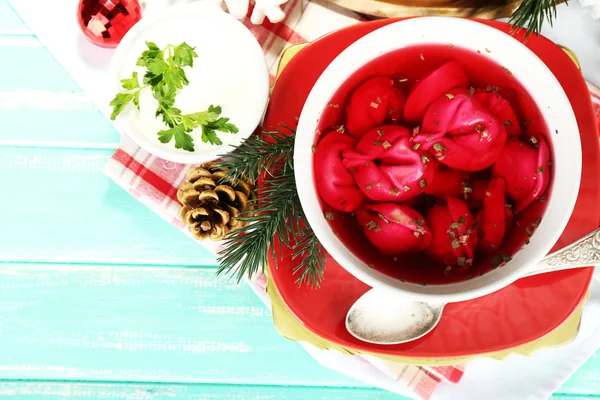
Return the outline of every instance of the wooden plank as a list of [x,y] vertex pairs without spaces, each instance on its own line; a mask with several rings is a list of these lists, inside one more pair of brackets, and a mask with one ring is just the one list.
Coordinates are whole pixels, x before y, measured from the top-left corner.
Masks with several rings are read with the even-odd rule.
[[101,173],[101,169],[112,152],[111,150],[80,150],[33,148],[0,148],[0,181],[3,185],[0,201],[0,214],[5,232],[0,241],[0,261],[38,262],[111,263],[200,266],[215,265],[215,257],[196,242],[186,236],[156,215]]
[[23,22],[17,14],[8,3],[7,0],[0,0],[0,35],[31,35],[31,32],[27,26]]
[[295,343],[280,336],[273,327],[270,313],[247,285],[216,277],[213,270],[182,268],[162,268],[122,266],[77,266],[5,263],[0,265],[0,375],[3,379],[112,381],[129,382],[191,382],[195,383],[332,386],[360,387],[365,385],[322,367]]
[[200,385],[146,384],[119,384],[107,383],[99,384],[71,382],[67,383],[55,382],[5,382],[0,384],[0,397],[9,399],[43,400],[76,399],[90,399],[146,400],[181,399],[212,400],[216,399],[231,400],[265,400],[269,399],[286,400],[351,400],[402,400],[408,398],[375,389],[364,388],[358,389],[301,387],[293,386],[287,387],[277,386],[245,385]]

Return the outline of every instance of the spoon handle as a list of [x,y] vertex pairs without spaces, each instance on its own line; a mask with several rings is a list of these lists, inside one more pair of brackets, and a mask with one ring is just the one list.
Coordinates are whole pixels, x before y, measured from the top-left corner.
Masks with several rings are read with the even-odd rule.
[[584,267],[595,266],[600,265],[600,227],[579,240],[566,247],[548,255],[536,265],[528,270],[523,276],[530,276],[548,272]]

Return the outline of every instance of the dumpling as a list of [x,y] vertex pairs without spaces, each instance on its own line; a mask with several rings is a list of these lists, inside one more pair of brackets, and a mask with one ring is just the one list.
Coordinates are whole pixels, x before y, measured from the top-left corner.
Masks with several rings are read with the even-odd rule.
[[408,95],[404,109],[404,120],[408,123],[413,124],[417,124],[421,122],[429,105],[438,98],[454,88],[467,88],[469,84],[468,78],[461,65],[456,61],[450,61],[431,72],[413,86]]
[[506,183],[506,192],[516,203],[515,211],[520,212],[535,200],[541,197],[547,189],[550,179],[550,148],[542,135],[532,136],[528,143],[524,143],[516,137],[511,137],[504,147],[492,169],[493,176],[503,178]]
[[442,163],[452,168],[465,171],[479,171],[491,166],[497,159],[506,141],[507,136],[505,128],[487,109],[478,102],[471,99],[467,90],[463,89],[453,89],[434,101],[427,110],[419,133],[413,138],[414,142],[424,149],[428,150]]
[[318,193],[325,202],[332,207],[338,210],[346,212],[351,212],[362,205],[365,199],[363,192],[359,189],[349,171],[343,166],[341,154],[345,150],[353,148],[356,143],[355,139],[347,135],[332,131],[325,135],[320,141],[316,147],[314,157],[315,182]]
[[516,136],[521,134],[521,129],[515,112],[510,103],[499,94],[493,91],[485,91],[481,89],[477,89],[471,99],[478,101],[488,109],[505,127],[508,136]]
[[429,246],[432,238],[431,233],[423,217],[415,210],[407,206],[390,203],[380,203],[376,204],[365,204],[364,207],[356,210],[356,217],[358,222],[363,228],[365,234],[369,241],[382,253],[388,255],[394,255],[411,252],[418,252],[423,250]]
[[452,196],[447,196],[447,205],[436,205],[428,211],[426,218],[426,223],[432,234],[432,240],[430,246],[425,249],[425,253],[431,258],[444,264],[449,271],[458,266],[459,271],[466,270],[472,265],[478,239],[478,230],[473,217],[469,211],[465,202]]
[[392,86],[393,82],[391,78],[382,76],[377,76],[367,80],[351,95],[350,102],[346,109],[347,119],[346,127],[349,133],[355,138],[359,138],[373,128],[386,123],[397,123],[401,122],[406,98],[402,91]]
[[431,195],[444,199],[448,196],[462,197],[469,182],[469,173],[465,171],[462,171],[450,168],[443,164],[439,164],[437,171],[433,180],[427,187],[424,192]]
[[358,143],[354,149],[348,149],[343,152],[343,164],[352,174],[358,186],[370,200],[385,202],[402,202],[423,192],[434,177],[437,163],[433,157],[426,152],[414,149],[410,139],[410,131],[405,127],[389,125],[376,128],[368,132]]
[[478,247],[487,252],[492,252],[498,248],[501,244],[508,228],[510,220],[512,219],[512,212],[506,207],[505,188],[505,181],[501,178],[493,178],[490,182],[485,193],[482,210],[478,213],[477,218],[480,225],[479,242]]

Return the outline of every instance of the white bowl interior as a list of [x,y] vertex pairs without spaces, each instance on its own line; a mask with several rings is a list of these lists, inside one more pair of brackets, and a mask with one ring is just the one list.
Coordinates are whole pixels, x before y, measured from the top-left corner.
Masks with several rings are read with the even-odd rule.
[[226,117],[239,128],[239,133],[235,134],[217,132],[223,144],[219,146],[203,143],[198,132],[193,132],[195,152],[175,148],[174,143],[163,144],[158,139],[157,132],[167,128],[162,121],[154,116],[157,104],[148,90],[140,97],[140,112],[130,104],[117,119],[115,125],[120,132],[128,135],[140,146],[149,152],[167,160],[184,163],[198,163],[212,160],[231,150],[231,146],[237,146],[253,133],[264,115],[269,96],[269,79],[268,70],[262,49],[250,31],[240,22],[211,3],[195,3],[174,7],[156,16],[142,19],[124,37],[114,55],[111,67],[111,83],[114,88],[113,97],[121,88],[120,80],[131,76],[132,71],[137,71],[141,81],[145,67],[136,67],[136,60],[146,48],[145,41],[154,42],[161,48],[169,44],[177,45],[185,41],[198,53],[193,67],[184,69],[190,84],[178,92],[175,106],[181,109],[184,114],[206,110],[210,104],[222,106],[222,117]]
[[[355,42],[340,54],[324,71],[310,93],[304,106],[297,129],[294,156],[296,167],[296,181],[301,203],[310,224],[322,244],[338,263],[360,280],[373,287],[394,291],[398,294],[423,300],[444,302],[461,301],[485,295],[508,285],[520,277],[526,269],[541,260],[550,250],[563,232],[576,202],[581,174],[581,149],[578,126],[567,96],[553,74],[537,56],[517,40],[496,29],[476,22],[458,18],[440,17],[423,17],[393,23],[378,29]],[[323,214],[314,184],[313,155],[312,149],[319,120],[329,101],[343,83],[358,69],[374,59],[391,51],[418,44],[450,44],[474,51],[488,49],[485,55],[511,71],[516,78],[535,101],[550,131],[560,133],[548,136],[553,152],[553,171],[551,193],[546,210],[539,226],[530,239],[530,244],[515,254],[512,260],[502,267],[478,277],[458,283],[422,286],[417,284],[402,282],[369,267],[339,241],[332,231]]]

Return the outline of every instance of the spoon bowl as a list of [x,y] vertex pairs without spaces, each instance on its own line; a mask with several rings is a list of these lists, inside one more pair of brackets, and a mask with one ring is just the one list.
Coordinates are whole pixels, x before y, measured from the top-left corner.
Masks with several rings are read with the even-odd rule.
[[[391,345],[405,343],[421,338],[433,330],[440,321],[445,304],[413,301],[400,297],[396,292],[379,289],[371,289],[361,296],[352,306],[346,316],[345,325],[348,332],[358,339],[372,344]],[[538,263],[524,272],[522,277],[526,277],[561,270],[588,267],[595,267],[600,265],[600,227],[572,244],[547,256]]]

